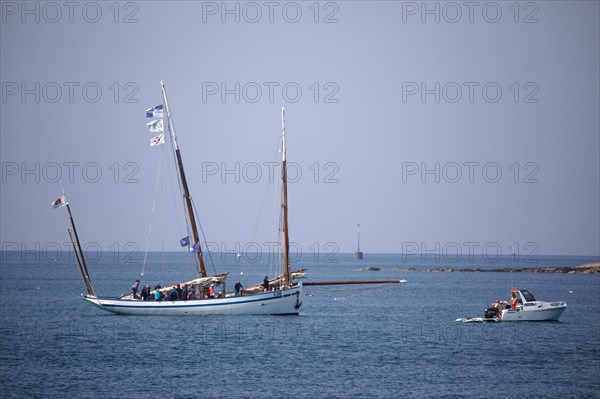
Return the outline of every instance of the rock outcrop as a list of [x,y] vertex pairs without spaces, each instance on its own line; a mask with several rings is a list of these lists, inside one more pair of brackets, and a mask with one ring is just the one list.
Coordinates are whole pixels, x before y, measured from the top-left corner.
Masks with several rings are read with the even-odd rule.
[[414,267],[411,267],[406,270],[413,272],[423,271],[430,272],[516,272],[539,273],[557,273],[580,274],[600,274],[600,262],[595,263],[589,263],[577,266],[578,267],[554,267],[532,268],[504,268],[492,269],[470,268],[455,269],[451,267],[421,270]]

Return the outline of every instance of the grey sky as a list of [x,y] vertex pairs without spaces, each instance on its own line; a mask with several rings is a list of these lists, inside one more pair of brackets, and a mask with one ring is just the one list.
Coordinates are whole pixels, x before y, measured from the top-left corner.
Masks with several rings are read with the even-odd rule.
[[[355,251],[355,224],[362,223],[362,246],[365,252],[401,252],[406,243],[424,243],[427,249],[469,242],[478,242],[477,254],[486,243],[497,243],[506,255],[511,244],[535,243],[539,254],[600,255],[600,84],[599,3],[595,1],[503,2],[427,2],[428,10],[439,10],[439,15],[423,13],[422,2],[320,2],[317,17],[314,2],[227,2],[240,15],[222,13],[222,2],[122,2],[116,16],[114,2],[75,2],[72,9],[59,3],[3,2],[0,45],[2,93],[1,105],[1,243],[25,243],[27,248],[67,240],[65,213],[49,207],[61,190],[54,181],[57,163],[84,242],[97,241],[102,248],[129,242],[145,245],[160,148],[150,148],[144,109],[161,102],[159,81],[165,79],[190,185],[208,240],[232,247],[250,241],[265,184],[279,134],[281,106],[286,106],[289,161],[297,162],[303,173],[298,183],[290,184],[290,235],[306,251],[316,241],[321,249],[331,241],[343,252]],[[178,250],[179,230],[166,212],[153,228],[160,233],[150,249]],[[274,196],[270,197],[256,242],[273,241]],[[239,163],[239,183],[234,174],[221,175],[222,167],[233,169]],[[254,184],[255,164],[261,165],[262,177]],[[439,162],[439,173],[421,175],[422,168],[435,169]],[[232,92],[221,98],[222,84]],[[39,170],[23,176],[23,168],[35,169]],[[69,183],[69,162],[75,175]],[[103,175],[92,184],[98,169]],[[98,86],[103,92],[94,103]],[[303,91],[295,102],[297,87]],[[23,12],[24,3],[33,13]],[[421,98],[423,88],[431,91]]]

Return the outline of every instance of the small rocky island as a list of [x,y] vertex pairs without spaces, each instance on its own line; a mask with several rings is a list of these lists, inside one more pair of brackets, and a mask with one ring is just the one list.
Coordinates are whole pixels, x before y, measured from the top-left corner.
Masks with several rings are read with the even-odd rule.
[[506,268],[492,269],[470,268],[464,268],[456,269],[451,267],[443,268],[438,268],[423,270],[412,267],[408,269],[408,271],[417,272],[423,271],[430,272],[517,272],[540,273],[557,273],[580,274],[600,274],[600,262],[589,263],[573,267],[554,267],[532,268]]

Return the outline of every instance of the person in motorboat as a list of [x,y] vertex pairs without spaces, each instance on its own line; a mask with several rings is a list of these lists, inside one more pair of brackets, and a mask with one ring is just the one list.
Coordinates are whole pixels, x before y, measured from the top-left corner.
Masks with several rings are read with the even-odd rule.
[[496,310],[497,317],[501,317],[502,312],[503,308],[502,302],[500,300],[496,300],[492,305],[492,308]]
[[511,289],[511,295],[510,304],[510,308],[515,311],[518,303],[518,300],[516,295],[516,291],[513,289]]
[[510,308],[510,307],[506,301],[501,301],[497,299],[489,308],[485,310],[484,318],[487,319],[497,319],[501,318],[503,313],[505,310]]
[[491,306],[490,308],[486,309],[485,314],[485,319],[492,319],[499,318],[501,315],[501,302],[497,299]]

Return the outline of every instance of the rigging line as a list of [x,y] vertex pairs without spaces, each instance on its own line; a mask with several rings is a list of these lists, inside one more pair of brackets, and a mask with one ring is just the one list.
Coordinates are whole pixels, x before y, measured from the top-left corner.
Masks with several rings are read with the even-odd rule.
[[285,254],[284,256],[285,249],[284,236],[283,238],[284,231],[283,208],[283,183],[282,179],[283,167],[283,162],[280,170],[280,174],[278,180],[277,189],[275,193],[276,197],[276,203],[279,205],[275,208],[277,214],[276,218],[278,219],[278,243],[279,253],[278,262],[276,265],[276,271],[277,275],[283,274],[283,271],[285,267]]
[[[280,266],[283,262],[282,261],[283,254],[282,249],[282,242],[281,229],[282,219],[281,215],[282,211],[281,204],[281,191],[282,189],[281,184],[280,174],[276,180],[276,187],[274,192],[275,200],[275,204],[279,204],[274,207],[273,220],[273,225],[277,230],[277,253],[274,262],[270,264],[270,273],[273,273],[273,267],[275,270],[275,275],[279,275]],[[278,142],[278,149],[281,142],[281,138]]]
[[[259,207],[259,209],[254,227],[250,242],[254,244],[256,237],[261,220],[263,217],[264,211],[267,200],[267,195],[271,186],[272,182],[267,179],[261,201]],[[281,140],[281,135],[279,138],[274,154],[272,158],[272,163],[275,163],[279,151]],[[270,266],[272,266],[272,261],[271,254],[268,254],[268,259],[267,261]],[[242,273],[246,271],[246,265],[244,261],[241,270]],[[275,183],[279,180],[276,178]],[[273,257],[277,256],[273,253]],[[269,271],[270,274],[272,270]]]
[[[204,241],[207,245],[207,241],[201,224],[198,215],[199,215],[195,206],[195,202],[192,198],[191,202],[194,210],[194,214],[195,214],[197,219],[197,223],[200,228],[201,233]],[[211,254],[207,247],[207,251],[211,265],[213,268],[214,273],[217,274]]]
[[[167,208],[163,205],[166,203],[166,196],[164,188],[165,185],[164,180],[166,179],[162,179],[160,186],[160,192],[161,202],[163,206],[160,209],[158,216],[160,221],[160,225],[163,226],[165,225],[165,219],[169,217],[164,210]],[[168,269],[167,261],[165,253],[165,229],[161,229],[161,269],[163,272]]]
[[[175,192],[176,192],[173,186],[173,182],[172,179],[167,179],[169,184],[169,190],[171,194],[171,199],[174,205],[177,206],[177,199],[175,196]],[[179,234],[182,234],[183,229],[182,229],[181,225],[180,216],[181,216],[177,210],[175,210],[175,217]],[[173,166],[173,165],[169,163],[169,166]],[[187,225],[185,231],[188,232],[187,229]]]
[[[259,209],[259,211],[250,242],[254,242],[263,212],[266,201],[266,197],[271,183],[267,180]],[[276,150],[272,162],[274,163],[276,159],[278,154],[281,141],[281,136],[278,141]]]
[[144,276],[145,269],[146,265],[149,246],[150,237],[151,235],[154,218],[156,206],[158,190],[161,182],[161,177],[162,167],[164,155],[164,148],[161,148],[161,154],[159,162],[158,169],[157,178],[155,187],[154,198],[152,208],[150,225],[149,226],[146,245],[143,262],[142,269],[140,276]]
[[[161,271],[163,271],[164,272],[167,268],[165,260],[164,239],[164,233],[161,228]],[[160,212],[159,217],[161,221],[161,225],[162,225],[163,219],[163,213],[165,212]],[[161,189],[161,194],[162,192],[164,197],[164,190]],[[161,187],[162,189],[162,185],[161,183]]]
[[[172,159],[171,157],[172,162],[170,165],[173,169],[174,173],[177,177],[178,185],[178,189],[180,193],[181,205],[185,220],[185,230],[190,240],[194,237],[191,233],[189,217],[186,211],[187,206],[185,202],[185,198],[183,194],[183,188],[181,178],[178,171],[178,166],[176,157],[175,152],[172,141],[170,141],[171,151]],[[199,266],[197,258],[193,257],[192,263],[196,272],[198,277],[200,277],[199,270]],[[180,224],[179,217],[176,216],[179,232],[182,231]],[[175,191],[172,186],[172,182],[169,178],[170,189],[171,188],[172,195],[174,195]],[[189,260],[189,256],[185,258]],[[174,203],[178,202],[175,199]],[[174,212],[177,215],[178,211]]]
[[[172,162],[173,169],[177,178],[178,183],[178,187],[180,194],[182,205],[183,212],[185,216],[186,226],[186,230],[189,236],[191,236],[190,231],[189,224],[189,219],[187,214],[186,209],[185,199],[183,195],[183,187],[180,175],[178,169],[178,161],[177,163],[175,148],[172,140],[169,140],[169,144],[171,147]],[[171,133],[171,126],[169,122],[168,117],[166,123],[168,131]],[[172,184],[171,180],[169,184]]]
[[[176,157],[174,148],[172,142],[171,144],[173,151],[171,151],[172,157],[172,162],[171,166],[172,166],[178,181],[178,187],[180,194],[182,207],[185,218],[186,227],[186,231],[190,237],[189,219],[187,212],[185,212],[186,208],[185,199],[183,195],[183,188],[180,175],[179,175]],[[170,182],[172,186],[172,182],[170,181]]]

